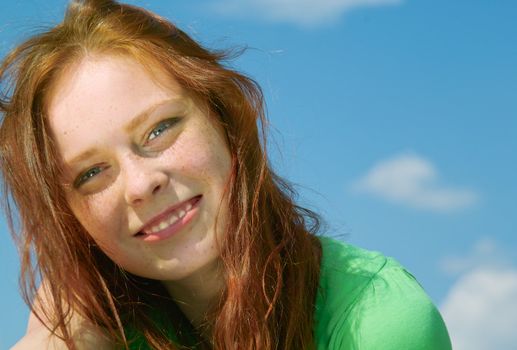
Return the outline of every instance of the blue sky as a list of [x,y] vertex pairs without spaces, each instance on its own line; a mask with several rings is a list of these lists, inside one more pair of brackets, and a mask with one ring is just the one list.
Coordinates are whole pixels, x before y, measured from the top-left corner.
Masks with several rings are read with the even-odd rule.
[[[257,80],[265,91],[270,121],[270,154],[277,171],[298,185],[301,202],[320,212],[328,223],[328,233],[360,246],[395,257],[414,274],[443,313],[457,350],[508,350],[517,347],[517,252],[517,80],[517,5],[516,1],[372,0],[225,0],[179,1],[148,0],[131,2],[160,13],[210,47],[249,46],[247,52],[231,64]],[[17,293],[18,258],[1,219],[0,226],[4,243],[0,247],[0,258],[5,274],[1,283],[0,350],[9,347],[24,333],[27,310]],[[19,40],[43,25],[54,23],[61,17],[65,1],[28,1],[21,3],[7,2],[0,13],[0,53],[4,54]]]

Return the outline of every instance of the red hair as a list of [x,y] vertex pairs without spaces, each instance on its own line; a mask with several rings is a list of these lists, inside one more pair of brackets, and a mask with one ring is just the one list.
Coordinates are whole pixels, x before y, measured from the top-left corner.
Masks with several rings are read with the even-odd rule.
[[[0,66],[0,82],[4,88],[0,97],[0,106],[3,117],[0,129],[0,157],[4,183],[4,197],[10,228],[20,248],[22,294],[37,316],[54,333],[64,340],[70,349],[74,348],[69,322],[74,311],[107,332],[112,339],[127,348],[132,339],[126,339],[128,324],[145,336],[147,343],[158,349],[176,348],[157,324],[153,306],[164,303],[169,307],[165,316],[178,331],[181,341],[183,331],[191,327],[159,282],[132,275],[114,264],[96,245],[71,212],[60,183],[60,163],[55,151],[47,121],[46,107],[53,85],[64,69],[89,53],[112,54],[131,57],[152,70],[157,67],[178,81],[183,88],[207,104],[225,131],[232,158],[232,172],[226,195],[230,204],[228,229],[221,243],[221,259],[225,268],[226,288],[220,301],[206,317],[213,329],[210,347],[217,349],[313,349],[313,310],[318,286],[321,249],[316,234],[320,221],[316,214],[295,204],[295,193],[291,186],[271,170],[266,153],[264,102],[260,87],[252,80],[224,65],[230,54],[205,49],[168,21],[143,9],[106,0],[71,1],[62,23],[26,41],[9,53]],[[47,307],[35,309],[33,305],[38,277],[49,282],[45,289],[49,302]]]

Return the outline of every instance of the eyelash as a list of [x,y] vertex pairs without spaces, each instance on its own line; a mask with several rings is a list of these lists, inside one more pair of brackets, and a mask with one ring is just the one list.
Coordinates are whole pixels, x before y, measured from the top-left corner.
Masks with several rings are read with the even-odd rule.
[[[151,131],[147,136],[146,143],[151,142],[155,139],[159,137],[165,132],[170,129],[170,127],[179,122],[180,118],[176,117],[174,118],[170,118],[162,121],[157,124]],[[82,185],[87,182],[92,178],[98,175],[102,170],[100,166],[95,166],[91,168],[80,174],[74,182],[74,187],[78,188]]]
[[[151,141],[158,137],[164,132],[166,131],[172,126],[179,121],[179,118],[172,118],[165,120],[158,123],[157,125],[149,134],[146,141],[147,142]],[[157,133],[157,130],[159,130],[159,133]]]
[[85,171],[85,172],[78,176],[78,177],[74,183],[74,187],[78,188],[79,187],[97,175],[102,171],[101,167],[97,166],[95,166]]

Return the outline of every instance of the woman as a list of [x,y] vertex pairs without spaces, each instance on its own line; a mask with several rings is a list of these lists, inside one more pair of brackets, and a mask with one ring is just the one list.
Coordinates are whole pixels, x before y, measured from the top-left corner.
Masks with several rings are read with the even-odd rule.
[[[448,335],[440,315],[413,277],[392,259],[316,235],[319,222],[316,214],[295,204],[290,186],[270,170],[265,151],[263,99],[259,87],[251,80],[223,65],[226,53],[206,50],[165,19],[142,9],[112,1],[92,0],[71,2],[62,23],[20,45],[6,57],[0,69],[0,78],[5,88],[1,103],[3,118],[0,133],[1,157],[8,213],[12,231],[18,234],[22,263],[22,292],[32,311],[26,336],[14,347],[18,349],[205,348],[222,349],[451,349]],[[44,281],[38,291],[36,280]]]

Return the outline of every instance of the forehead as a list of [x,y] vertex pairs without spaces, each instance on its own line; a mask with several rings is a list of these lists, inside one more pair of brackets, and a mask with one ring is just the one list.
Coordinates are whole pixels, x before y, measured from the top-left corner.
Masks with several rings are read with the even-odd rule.
[[59,77],[53,85],[47,101],[47,112],[53,123],[65,115],[67,119],[74,115],[95,115],[110,112],[115,114],[119,111],[123,111],[125,106],[133,108],[143,107],[157,99],[162,99],[168,97],[184,97],[184,91],[177,82],[157,67],[151,72],[150,66],[145,67],[132,58],[115,55],[111,56],[87,56],[72,64],[61,73]]

